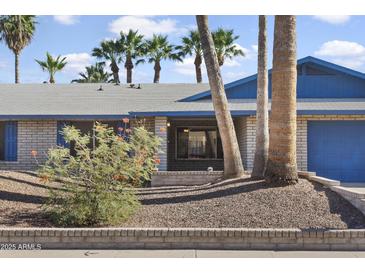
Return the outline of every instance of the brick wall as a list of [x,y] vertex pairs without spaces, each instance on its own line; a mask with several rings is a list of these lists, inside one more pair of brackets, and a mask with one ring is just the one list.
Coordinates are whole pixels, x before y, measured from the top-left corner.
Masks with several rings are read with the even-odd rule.
[[167,117],[155,117],[154,126],[154,131],[157,136],[161,138],[160,148],[160,152],[158,156],[159,156],[160,162],[158,169],[162,171],[166,171],[167,169],[167,143],[168,145],[167,138]]
[[42,249],[161,249],[218,249],[261,250],[341,250],[354,251],[365,250],[365,229],[333,230],[320,230],[310,229],[306,230],[294,229],[260,229],[238,228],[198,228],[69,228],[0,228],[0,243],[9,243],[18,245],[26,243],[31,244],[40,244]]
[[222,179],[223,175],[223,171],[214,171],[210,172],[206,171],[159,171],[152,175],[151,185],[152,187],[163,186],[185,186],[200,185],[217,182]]
[[[307,171],[307,122],[311,120],[315,121],[322,120],[365,120],[365,115],[302,115],[297,117],[297,163],[298,169],[303,171]],[[244,146],[241,153],[243,153],[244,165],[247,170],[252,170],[253,166],[253,162],[255,150],[255,146],[256,118],[253,116],[245,118],[240,118],[246,120],[246,122],[240,122],[245,125],[238,128],[238,129],[243,128],[245,129],[245,133],[241,133],[242,137],[246,138],[247,142],[244,142]],[[236,123],[236,129],[237,131],[237,121]]]
[[8,162],[0,161],[0,169],[34,170],[37,167],[37,163],[31,153],[32,149],[33,150],[37,151],[38,155],[36,157],[39,163],[43,163],[46,159],[46,154],[49,148],[56,146],[57,126],[56,121],[18,121],[18,138],[17,151],[18,153],[16,162]]

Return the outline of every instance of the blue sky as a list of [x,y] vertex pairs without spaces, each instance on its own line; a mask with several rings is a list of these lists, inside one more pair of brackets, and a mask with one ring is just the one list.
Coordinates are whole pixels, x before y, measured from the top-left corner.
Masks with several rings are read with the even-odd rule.
[[[22,51],[20,64],[20,79],[22,83],[40,83],[47,80],[47,75],[33,59],[44,59],[47,50],[53,55],[62,55],[67,57],[68,63],[65,70],[56,74],[56,83],[68,83],[73,79],[78,78],[78,73],[84,70],[84,67],[97,61],[91,55],[91,50],[104,39],[116,38],[121,30],[126,31],[130,28],[137,29],[148,38],[154,32],[168,35],[171,43],[178,44],[182,36],[190,29],[195,28],[195,16],[38,16],[36,33],[31,44]],[[365,72],[365,35],[360,35],[365,25],[365,16],[297,16],[297,54],[299,58],[311,55],[364,72]],[[209,16],[209,21],[212,31],[218,27],[233,28],[236,34],[240,36],[236,43],[246,52],[246,57],[241,57],[226,61],[222,69],[222,74],[226,83],[256,73],[256,54],[258,23],[258,16]],[[193,59],[188,57],[183,63],[163,62],[160,82],[195,82]],[[14,79],[14,58],[12,52],[2,43],[0,47],[0,83],[12,83]],[[143,64],[136,67],[134,71],[134,82],[149,83],[153,78],[153,64]],[[269,63],[271,68],[272,46],[274,17],[269,15],[268,19]],[[120,74],[121,81],[125,82],[125,72],[122,63]],[[207,80],[204,71],[204,82]]]

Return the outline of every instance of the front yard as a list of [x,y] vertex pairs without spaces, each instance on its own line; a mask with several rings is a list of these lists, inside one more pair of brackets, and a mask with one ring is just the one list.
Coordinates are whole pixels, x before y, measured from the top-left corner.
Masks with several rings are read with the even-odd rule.
[[[158,189],[144,189],[137,192],[142,205],[135,214],[127,222],[117,225],[123,227],[210,227],[255,228],[298,228],[305,229],[314,228],[323,229],[332,228],[336,229],[357,228],[365,228],[365,218],[358,210],[337,194],[319,184],[302,179],[297,185],[284,187],[266,184],[262,181],[251,181],[247,179],[238,183],[222,186],[210,186]],[[43,213],[41,207],[48,195],[48,187],[59,187],[58,183],[46,184],[33,175],[18,172],[0,171],[0,227],[52,227],[51,223]]]

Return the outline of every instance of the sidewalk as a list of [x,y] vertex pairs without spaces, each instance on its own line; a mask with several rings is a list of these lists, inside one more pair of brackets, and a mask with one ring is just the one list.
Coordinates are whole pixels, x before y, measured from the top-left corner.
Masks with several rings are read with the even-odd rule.
[[35,258],[55,258],[59,257],[64,258],[365,258],[365,251],[359,252],[313,251],[258,251],[216,250],[36,250],[32,251],[18,250],[0,250],[0,258],[22,257]]

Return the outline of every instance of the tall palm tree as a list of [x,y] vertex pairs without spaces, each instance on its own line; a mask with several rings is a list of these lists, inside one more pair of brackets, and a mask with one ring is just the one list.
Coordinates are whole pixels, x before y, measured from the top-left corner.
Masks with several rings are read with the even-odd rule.
[[200,38],[199,33],[200,32],[191,30],[188,35],[182,38],[182,45],[176,47],[180,52],[181,56],[185,57],[188,56],[195,56],[194,64],[195,66],[197,84],[202,82],[202,77],[201,66],[203,57],[203,53]]
[[5,16],[0,16],[0,28],[1,40],[4,40],[9,49],[14,52],[15,60],[15,83],[19,83],[19,57],[22,51],[31,41],[35,32],[35,26],[36,22],[35,20],[35,16],[31,15],[9,15]]
[[46,55],[46,59],[45,61],[35,60],[41,67],[43,71],[48,71],[49,75],[49,82],[51,83],[55,83],[55,79],[54,78],[55,74],[57,71],[61,71],[65,66],[67,63],[66,61],[65,63],[66,57],[61,57],[60,55],[55,58],[53,58],[47,51]]
[[268,81],[267,58],[267,37],[266,16],[260,14],[259,19],[258,50],[258,62],[257,85],[257,99],[256,122],[256,147],[254,160],[253,169],[251,176],[254,177],[258,177],[263,178],[266,167],[268,157],[269,141],[268,112]]
[[120,35],[120,43],[124,50],[125,60],[125,66],[127,74],[127,83],[132,83],[132,71],[134,67],[133,60],[144,55],[145,50],[145,46],[143,38],[145,36],[138,34],[138,31],[134,31],[130,29],[128,33],[125,33],[121,32]]
[[[180,55],[175,51],[176,47],[168,42],[167,36],[158,35],[154,34],[152,39],[146,41],[146,55],[148,63],[154,63],[154,72],[155,70],[153,82],[155,83],[159,83],[160,77],[161,65],[161,61],[164,60],[182,61]],[[144,60],[141,60],[137,63],[144,62]]]
[[272,102],[270,124],[269,154],[265,178],[267,182],[275,182],[283,185],[296,183],[298,180],[296,156],[296,87],[297,81],[296,38],[296,20],[295,16],[275,16],[274,39],[273,59],[272,80]]
[[238,35],[234,35],[234,33],[233,29],[231,30],[226,30],[222,28],[218,28],[216,31],[212,32],[213,39],[218,59],[219,66],[222,66],[224,63],[226,58],[232,59],[233,57],[240,56],[245,56],[244,52],[234,43],[239,37]]
[[103,41],[100,43],[100,47],[96,48],[94,48],[92,52],[92,56],[94,56],[101,60],[108,61],[110,61],[110,67],[113,74],[113,80],[115,84],[119,84],[120,83],[119,76],[119,63],[121,63],[123,59],[122,56],[123,52],[123,48],[121,45],[119,40],[106,40],[108,41]]
[[208,17],[204,15],[197,15],[196,18],[201,40],[204,58],[206,66],[211,92],[213,104],[219,130],[221,136],[224,158],[224,174],[225,178],[241,177],[244,173],[240,152],[237,140],[233,122],[228,106],[227,98],[224,89],[223,81],[221,75],[217,55],[214,47],[214,43],[208,26]]
[[94,65],[88,66],[85,67],[86,73],[82,72],[78,74],[82,77],[79,79],[75,79],[71,81],[72,83],[76,82],[77,83],[104,83],[109,82],[109,78],[112,75],[104,70],[105,63],[101,62],[99,62]]

